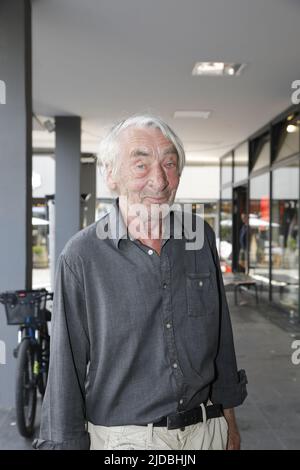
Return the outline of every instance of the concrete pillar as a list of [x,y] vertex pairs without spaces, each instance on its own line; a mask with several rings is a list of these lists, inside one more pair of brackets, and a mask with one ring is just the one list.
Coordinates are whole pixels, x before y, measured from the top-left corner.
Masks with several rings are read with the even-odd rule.
[[[0,291],[22,289],[31,287],[32,268],[32,229],[31,225],[32,199],[31,181],[32,175],[32,101],[31,78],[31,6],[29,0],[1,0],[0,5],[0,80],[1,84],[0,109]],[[2,355],[0,363],[0,407],[10,407],[14,405],[16,359],[12,357],[12,352],[17,343],[17,326],[7,326],[4,311],[4,307],[0,304],[0,339],[2,347]]]
[[74,234],[80,230],[80,177],[81,135],[81,118],[76,116],[58,116],[56,119],[56,178],[55,204],[55,259],[57,260],[59,255],[67,242]]

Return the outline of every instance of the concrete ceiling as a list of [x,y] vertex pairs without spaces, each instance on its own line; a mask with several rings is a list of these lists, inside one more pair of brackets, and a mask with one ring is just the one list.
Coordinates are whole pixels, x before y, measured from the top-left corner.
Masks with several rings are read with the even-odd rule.
[[[216,159],[232,146],[247,137],[291,104],[291,82],[300,78],[299,46],[300,42],[300,2],[296,0],[100,0],[33,0],[33,96],[35,113],[44,116],[67,115],[81,115],[83,120],[83,148],[95,149],[100,138],[115,121],[137,112],[151,112],[162,116],[178,132],[184,143],[189,156]],[[194,77],[191,72],[196,61],[204,60],[246,63],[247,67],[239,77]],[[209,120],[173,118],[175,110],[212,110]],[[35,145],[39,145],[37,132]]]

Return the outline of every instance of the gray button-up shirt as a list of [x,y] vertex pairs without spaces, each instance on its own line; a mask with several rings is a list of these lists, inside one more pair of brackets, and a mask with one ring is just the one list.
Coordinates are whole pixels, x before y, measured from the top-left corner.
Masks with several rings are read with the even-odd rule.
[[[217,254],[214,231],[204,222],[204,246],[197,250],[185,250],[185,230],[181,239],[171,236],[163,240],[160,257],[154,250],[127,236],[127,230],[122,220],[117,228],[112,217],[105,215],[99,221],[76,234],[67,244],[60,257],[57,270],[51,333],[51,352],[49,378],[42,408],[40,438],[34,442],[34,448],[57,449],[89,449],[89,436],[86,430],[86,422],[106,426],[148,424],[174,412],[193,408],[209,399],[227,409],[241,404],[247,395],[245,372],[237,370],[230,318]],[[107,230],[111,237],[99,240],[98,229],[103,232]]]

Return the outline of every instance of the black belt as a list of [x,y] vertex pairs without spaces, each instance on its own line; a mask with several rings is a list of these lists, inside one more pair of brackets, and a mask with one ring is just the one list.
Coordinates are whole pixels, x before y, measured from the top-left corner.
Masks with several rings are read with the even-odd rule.
[[[153,422],[153,426],[167,427],[169,430],[183,428],[190,425],[198,423],[203,421],[202,407],[199,406],[190,410],[180,412],[172,414],[163,418],[157,422]],[[218,417],[223,416],[222,409],[221,405],[213,404],[215,405],[209,405],[205,407],[207,419],[217,418]]]

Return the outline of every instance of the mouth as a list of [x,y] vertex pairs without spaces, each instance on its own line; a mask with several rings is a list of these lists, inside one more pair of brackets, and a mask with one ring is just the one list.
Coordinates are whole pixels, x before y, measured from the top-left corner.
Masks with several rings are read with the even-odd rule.
[[143,198],[153,203],[160,204],[168,201],[169,198],[166,196],[160,198],[147,196],[147,197]]

